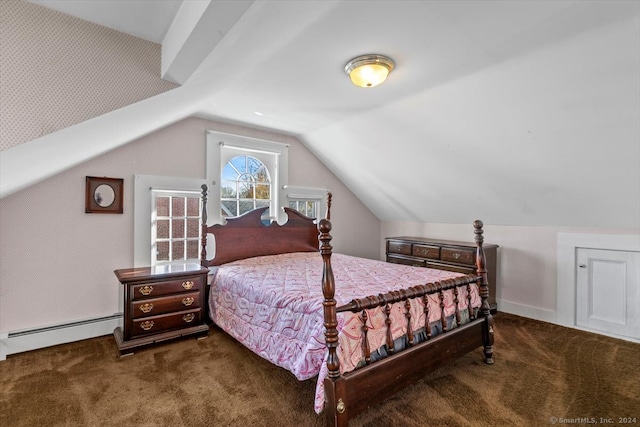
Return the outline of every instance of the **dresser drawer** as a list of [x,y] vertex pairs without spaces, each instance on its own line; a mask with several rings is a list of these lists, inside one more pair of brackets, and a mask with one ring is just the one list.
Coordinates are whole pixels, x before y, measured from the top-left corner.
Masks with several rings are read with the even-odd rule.
[[387,262],[399,264],[415,266],[420,267],[426,267],[426,261],[418,259],[389,254],[387,256]]
[[418,244],[413,244],[412,251],[412,255],[419,257],[433,259],[440,259],[440,247]]
[[475,255],[476,251],[472,249],[456,248],[451,248],[443,247],[441,250],[440,260],[447,261],[456,263],[474,265],[475,263]]
[[202,310],[198,309],[197,309],[163,315],[147,317],[139,319],[132,320],[131,326],[131,336],[132,338],[144,335],[149,335],[171,330],[184,328],[193,325],[197,325],[201,323]]
[[451,271],[466,274],[476,274],[476,268],[469,266],[470,267],[449,264],[437,262],[429,261],[427,263],[427,267],[430,268],[441,270]]
[[201,299],[200,292],[192,292],[188,293],[182,293],[171,296],[156,298],[148,298],[138,301],[132,303],[132,317],[137,318],[153,316],[167,313],[199,308]]
[[388,241],[387,252],[392,253],[406,255],[412,255],[412,244],[408,243],[396,241]]
[[202,277],[194,277],[188,279],[169,281],[155,282],[132,286],[132,292],[133,300],[137,300],[143,298],[148,298],[178,293],[179,292],[202,291],[203,287]]

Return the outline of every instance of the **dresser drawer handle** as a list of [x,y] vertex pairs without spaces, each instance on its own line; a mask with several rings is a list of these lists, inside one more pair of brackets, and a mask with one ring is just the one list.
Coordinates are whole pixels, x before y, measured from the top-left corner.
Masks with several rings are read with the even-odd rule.
[[182,287],[187,290],[193,288],[194,284],[194,282],[192,281],[186,281],[182,283]]
[[195,314],[191,313],[190,313],[183,316],[183,321],[187,323],[188,323],[192,322],[195,318]]
[[153,291],[153,286],[149,286],[147,285],[139,289],[139,291],[142,295],[146,295],[144,296],[151,294]]
[[192,297],[187,297],[182,299],[182,304],[185,306],[189,306],[193,304],[194,300],[194,298]]
[[460,258],[462,256],[458,253],[455,253],[452,255],[455,260],[456,258],[456,260]]
[[140,326],[144,331],[148,331],[153,328],[154,324],[154,322],[152,321],[146,321],[142,323],[141,322]]
[[144,313],[148,313],[151,312],[154,306],[150,303],[146,303],[140,306],[139,305],[139,309]]

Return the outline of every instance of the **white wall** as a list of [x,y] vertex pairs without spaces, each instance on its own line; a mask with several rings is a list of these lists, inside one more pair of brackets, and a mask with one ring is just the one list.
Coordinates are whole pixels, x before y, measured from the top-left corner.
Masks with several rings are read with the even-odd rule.
[[[0,335],[14,331],[112,315],[120,310],[120,286],[112,270],[133,266],[133,178],[135,174],[158,175],[205,179],[205,131],[209,129],[289,143],[289,181],[290,185],[329,188],[334,194],[334,208],[332,212],[335,234],[333,242],[336,251],[372,258],[378,257],[379,222],[363,204],[294,137],[213,122],[198,118],[189,118],[0,200]],[[84,214],[86,175],[124,178],[124,215]]]

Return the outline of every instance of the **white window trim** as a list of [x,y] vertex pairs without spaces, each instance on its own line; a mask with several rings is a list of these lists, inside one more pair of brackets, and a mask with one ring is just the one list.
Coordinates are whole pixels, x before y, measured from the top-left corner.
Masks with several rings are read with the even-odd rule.
[[272,181],[273,203],[277,208],[277,222],[282,225],[287,219],[282,208],[288,204],[282,192],[288,181],[288,144],[214,131],[206,131],[206,183],[208,187],[208,199],[207,203],[208,225],[219,224],[224,222],[220,214],[221,209],[220,202],[220,182],[223,163],[222,147],[238,149],[246,153],[264,153],[278,156],[278,160],[275,169],[270,171]]
[[203,179],[184,178],[146,175],[134,175],[134,267],[152,266],[151,252],[152,250],[152,202],[151,189],[180,192],[183,191],[196,191],[201,192],[201,186],[206,183]]

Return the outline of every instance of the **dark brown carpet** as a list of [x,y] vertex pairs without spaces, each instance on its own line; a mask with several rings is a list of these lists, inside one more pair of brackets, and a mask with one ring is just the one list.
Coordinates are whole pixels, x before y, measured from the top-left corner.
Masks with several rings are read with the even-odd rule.
[[[0,426],[20,426],[320,426],[325,419],[312,411],[315,380],[299,382],[291,374],[259,358],[218,329],[212,329],[209,338],[201,341],[187,339],[166,343],[137,352],[133,356],[117,359],[113,336],[107,336],[11,356],[0,364]],[[635,425],[640,425],[640,345],[501,313],[496,316],[495,366],[484,366],[480,349],[434,373],[353,421],[353,426],[550,426],[553,418],[606,418],[618,426],[620,417],[636,417]]]

